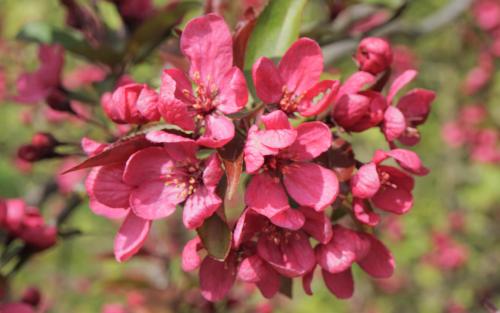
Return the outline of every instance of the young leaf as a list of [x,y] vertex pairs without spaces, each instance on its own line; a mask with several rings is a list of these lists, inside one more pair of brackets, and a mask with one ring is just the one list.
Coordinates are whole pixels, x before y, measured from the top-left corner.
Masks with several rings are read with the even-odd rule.
[[232,237],[231,236],[231,232],[226,222],[216,213],[207,219],[205,221],[203,225],[197,229],[198,234],[205,248],[210,256],[217,260],[222,261],[226,258],[230,250]]

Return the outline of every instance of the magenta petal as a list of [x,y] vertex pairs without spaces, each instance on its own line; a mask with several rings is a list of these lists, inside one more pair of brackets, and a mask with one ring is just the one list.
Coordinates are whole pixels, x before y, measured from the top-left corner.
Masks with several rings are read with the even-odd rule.
[[289,129],[293,129],[287,115],[283,111],[279,110],[276,110],[272,112],[261,116],[261,119],[267,130]]
[[354,292],[354,283],[351,270],[350,268],[342,272],[333,274],[328,272],[324,270],[322,271],[322,275],[325,283],[327,287],[337,298],[342,299],[347,299],[351,298]]
[[331,273],[338,273],[348,269],[357,260],[363,257],[368,253],[369,247],[369,241],[358,233],[349,229],[339,226],[334,226],[333,231],[333,235],[331,241],[324,245],[318,245],[315,249],[316,258],[319,265],[325,270]]
[[244,108],[248,101],[248,91],[246,81],[244,76],[241,70],[237,67],[233,67],[224,77],[219,85],[219,91],[216,99],[218,102],[217,109],[221,111],[226,114],[230,114],[235,113],[239,111]]
[[394,149],[387,152],[386,151],[386,155],[393,158],[402,168],[413,174],[418,175],[424,175],[428,174],[429,170],[425,167],[423,165],[418,155],[414,152],[409,150],[401,149]]
[[176,210],[176,205],[184,201],[186,195],[185,188],[171,184],[167,184],[163,181],[159,180],[149,181],[143,183],[133,190],[130,196],[130,206],[136,215],[142,218],[150,220],[160,219],[171,215]]
[[184,247],[182,253],[182,262],[181,264],[183,271],[188,272],[192,271],[198,268],[202,262],[200,257],[198,251],[201,247],[201,240],[197,235],[196,237],[188,241]]
[[87,156],[94,156],[97,154],[101,153],[108,145],[108,144],[95,141],[84,136],[81,140],[81,146],[83,150]]
[[378,278],[387,278],[391,277],[394,271],[395,267],[395,262],[391,253],[385,246],[384,244],[373,236],[369,234],[363,234],[370,242],[370,249],[367,255],[363,259],[356,261],[362,269],[366,272],[373,277]]
[[263,226],[268,223],[265,217],[250,209],[245,209],[241,216],[239,218],[233,232],[233,246],[238,249],[240,245],[245,242],[252,239],[252,238],[257,232],[261,231]]
[[201,263],[199,275],[200,277],[200,285],[202,296],[207,300],[213,302],[222,300],[229,291],[233,285],[235,280],[237,271],[235,263],[234,257],[231,253],[226,260],[227,261],[222,262],[215,260],[208,256]]
[[[173,71],[164,71],[161,85],[158,106],[158,111],[166,122],[176,125],[186,130],[193,130],[195,125],[194,122],[194,113],[189,111],[188,107],[189,99],[183,94],[182,90],[186,90],[190,94],[191,87],[189,82],[182,72],[177,70]],[[172,77],[173,73],[177,74],[179,80],[177,81]],[[182,88],[189,88],[190,89],[184,89]]]
[[252,75],[257,95],[263,102],[267,104],[278,103],[282,97],[284,84],[280,76],[277,68],[273,62],[269,59],[264,57],[260,57],[252,67]]
[[256,283],[258,287],[266,298],[270,298],[278,292],[280,288],[280,278],[278,274],[270,267],[257,255],[253,255],[244,259],[240,264],[238,271],[238,278],[245,282],[252,283]]
[[[269,218],[289,208],[288,199],[284,189],[278,178],[272,178],[269,174],[264,173],[258,174],[252,177],[245,194],[245,202],[247,206],[259,213]],[[268,196],[261,196],[265,194]]]
[[94,198],[93,197],[89,197],[89,206],[93,213],[97,215],[105,217],[111,219],[121,219],[125,217],[128,213],[129,212],[128,208],[112,208],[101,203]]
[[283,181],[287,191],[291,197],[301,205],[311,207],[318,211],[324,210],[327,206],[331,205],[338,195],[339,187],[339,182],[334,172],[319,165],[312,163],[293,163],[284,170],[284,177]]
[[[279,273],[288,277],[296,277],[301,276],[310,271],[314,266],[316,262],[315,261],[314,251],[311,246],[307,237],[303,232],[297,231],[290,234],[277,234],[277,240],[270,236],[260,236],[257,246],[258,254],[274,268]],[[289,235],[288,239],[286,241],[287,235]]]
[[310,272],[306,273],[302,278],[302,284],[304,292],[308,295],[313,295],[313,294],[311,286],[314,275],[314,272],[315,268],[313,268]]
[[0,304],[0,312],[5,313],[36,313],[34,308],[30,305],[20,302],[18,303],[6,303]]
[[255,283],[260,280],[259,273],[262,269],[264,267],[264,263],[260,257],[256,255],[252,255],[242,260],[238,269],[238,278],[245,282],[251,283]]
[[221,16],[214,14],[209,14],[191,20],[184,29],[181,36],[180,43],[182,53],[190,60],[190,77],[193,78],[199,77],[207,87],[215,83],[218,86],[222,81],[226,73],[232,68],[233,62],[232,36],[228,27],[224,20]]
[[419,125],[425,122],[430,112],[430,106],[436,95],[433,91],[422,89],[414,89],[409,92],[400,99],[396,107],[403,113],[407,120],[410,120],[412,125]]
[[285,81],[288,91],[297,94],[303,94],[309,89],[317,83],[323,70],[323,58],[320,46],[314,40],[307,38],[300,38],[291,46],[283,56],[279,63],[278,68],[281,78]]
[[396,188],[383,186],[373,197],[371,200],[376,207],[385,211],[397,214],[402,214],[406,213],[410,210],[413,205],[413,197],[410,191],[404,189],[399,186]]
[[387,96],[387,100],[389,104],[391,104],[394,97],[397,93],[399,91],[409,83],[415,78],[418,72],[414,70],[407,70],[401,74],[395,79],[390,88]]
[[308,117],[316,115],[324,112],[333,101],[338,91],[340,85],[338,81],[330,80],[324,80],[319,82],[306,92],[298,106],[298,110],[302,116]]
[[158,95],[155,90],[150,88],[146,85],[144,85],[137,99],[136,105],[139,112],[149,121],[158,121],[160,118],[160,114],[158,110],[158,103],[159,99]]
[[305,207],[299,207],[299,209],[304,215],[306,219],[304,224],[302,230],[317,240],[321,243],[325,244],[331,240],[333,234],[332,229],[332,225],[330,220],[328,216],[323,212],[317,212],[311,208]]
[[[273,112],[262,116],[261,118],[267,130],[259,132],[259,142],[268,148],[273,149],[281,149],[290,146],[296,139],[297,135],[297,131],[293,129],[289,121],[287,116],[282,110],[277,110]],[[267,153],[262,152],[263,156]]]
[[230,119],[222,115],[218,116],[213,114],[211,114],[205,117],[205,133],[197,141],[198,144],[211,148],[219,148],[223,146],[233,139],[234,135],[234,125]]
[[371,74],[363,71],[359,71],[350,76],[342,85],[339,90],[335,98],[336,102],[342,97],[347,94],[353,94],[357,93],[361,90],[368,85],[373,83],[375,81],[375,77]]
[[151,221],[143,219],[137,216],[132,212],[130,212],[121,226],[115,238],[114,247],[114,253],[117,260],[119,262],[125,261],[139,251],[146,239],[151,227]]
[[[245,168],[247,172],[251,174],[257,171],[264,163],[264,155],[262,150],[262,146],[260,142],[261,133],[258,129],[257,125],[252,125],[249,130],[247,140],[245,144],[244,150],[244,154]],[[278,150],[273,151],[277,154]]]
[[225,174],[221,166],[221,162],[217,154],[218,153],[213,153],[206,159],[205,164],[205,168],[203,171],[203,183],[209,190],[214,191],[223,175]]
[[369,208],[366,202],[366,200],[358,198],[354,198],[353,201],[353,209],[354,215],[358,221],[362,222],[362,223],[373,227],[377,225],[380,221],[380,216],[374,212],[371,208]]
[[305,219],[304,215],[298,210],[290,208],[280,212],[270,218],[271,222],[276,225],[284,228],[292,230],[296,230],[300,229],[304,225]]
[[356,125],[356,124],[367,112],[369,110],[370,100],[369,98],[363,95],[355,94],[346,94],[338,100],[333,109],[333,117],[336,123],[340,125],[345,128],[349,128]]
[[183,221],[185,226],[189,229],[194,229],[200,227],[206,219],[215,213],[223,201],[212,191],[211,191],[204,186],[199,186],[196,190],[192,195],[188,197],[183,210]]
[[389,141],[393,141],[401,136],[404,132],[407,126],[405,118],[401,111],[395,107],[389,106],[384,114],[384,119],[382,127],[383,132],[388,142]]
[[130,156],[126,164],[123,174],[123,181],[131,186],[136,186],[140,185],[144,182],[151,180],[158,180],[164,178],[167,174],[171,173],[175,164],[171,157],[167,153],[165,149],[161,147],[148,147],[150,148],[143,149],[136,152]]
[[161,78],[161,83],[159,95],[159,99],[162,101],[168,101],[175,98],[179,100],[184,103],[189,103],[192,98],[192,85],[190,81],[183,71],[175,68],[171,68],[163,71]]
[[370,198],[380,189],[380,181],[379,176],[377,170],[377,166],[373,163],[367,163],[359,168],[357,172],[351,179],[351,183],[352,193],[354,197],[365,199]]
[[129,198],[132,188],[122,181],[123,169],[123,165],[109,165],[100,167],[98,169],[91,172],[86,181],[86,188],[88,193],[94,196],[97,201],[111,208],[129,208]]
[[292,145],[282,152],[283,155],[293,160],[300,161],[308,161],[317,157],[322,153],[326,151],[330,148],[332,141],[332,137],[331,132],[327,125],[321,122],[307,122],[297,126],[297,136]]

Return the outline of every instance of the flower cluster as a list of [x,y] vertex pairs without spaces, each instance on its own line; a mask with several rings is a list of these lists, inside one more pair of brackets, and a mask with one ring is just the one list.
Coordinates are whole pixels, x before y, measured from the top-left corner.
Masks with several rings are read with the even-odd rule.
[[[82,147],[90,157],[75,169],[93,167],[86,181],[91,209],[97,214],[114,219],[124,218],[115,240],[114,250],[117,261],[126,261],[141,249],[154,221],[165,219],[181,209],[183,224],[187,229],[199,231],[185,246],[182,255],[182,268],[186,271],[199,270],[201,293],[209,302],[224,299],[237,279],[255,285],[266,298],[274,297],[292,278],[301,278],[306,293],[312,294],[311,285],[315,268],[320,267],[326,286],[338,298],[349,298],[355,290],[351,268],[356,264],[372,277],[385,278],[392,275],[395,265],[392,254],[372,231],[387,212],[400,215],[409,211],[413,204],[414,175],[425,175],[428,171],[422,164],[417,154],[398,145],[414,146],[421,139],[417,127],[425,122],[435,95],[429,90],[413,89],[397,99],[397,95],[418,73],[409,69],[392,80],[387,92],[382,92],[388,81],[393,54],[388,41],[378,38],[366,38],[361,42],[355,57],[359,70],[343,82],[323,78],[323,57],[319,45],[311,39],[301,38],[292,44],[277,64],[269,58],[261,57],[253,64],[250,82],[233,62],[233,40],[229,28],[219,15],[210,14],[191,20],[182,32],[179,47],[191,66],[187,72],[174,68],[164,69],[158,91],[146,84],[132,83],[124,84],[103,98],[103,109],[108,118],[118,124],[126,124],[141,130],[110,144],[100,143],[84,137]],[[389,148],[375,151],[371,160],[365,163],[357,159],[347,138],[349,134],[380,128]],[[244,203],[238,208],[229,208],[225,202],[239,187],[244,191]],[[229,230],[230,240],[225,246],[208,229],[215,218],[219,224],[218,233]],[[235,221],[226,218],[225,210],[237,210],[239,217]],[[249,84],[255,86],[255,94],[249,98]]]

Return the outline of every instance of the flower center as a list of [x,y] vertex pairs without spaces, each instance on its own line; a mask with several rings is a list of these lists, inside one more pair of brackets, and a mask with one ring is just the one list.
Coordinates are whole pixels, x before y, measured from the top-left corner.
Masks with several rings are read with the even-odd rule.
[[203,173],[198,163],[191,163],[189,164],[183,164],[177,167],[176,168],[175,172],[165,175],[165,184],[168,185],[175,185],[175,186],[183,189],[182,194],[182,198],[193,194],[199,186],[203,184]]
[[211,83],[209,78],[208,81],[208,85],[207,85],[201,81],[200,75],[197,71],[194,75],[193,81],[195,85],[194,89],[194,93],[191,95],[188,90],[183,90],[183,93],[189,98],[193,101],[192,107],[197,113],[197,118],[200,119],[206,115],[210,113],[216,108],[217,104],[216,98],[218,93],[218,90],[215,84]]
[[301,100],[303,96],[304,95],[296,95],[290,91],[288,91],[287,86],[283,86],[283,95],[279,103],[279,106],[281,110],[287,113],[292,113],[296,111],[298,106],[298,104]]

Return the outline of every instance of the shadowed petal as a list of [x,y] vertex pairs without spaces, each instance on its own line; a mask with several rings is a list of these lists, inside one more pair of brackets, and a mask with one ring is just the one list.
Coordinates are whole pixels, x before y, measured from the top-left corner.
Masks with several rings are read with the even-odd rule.
[[114,247],[114,253],[117,260],[119,262],[125,261],[139,251],[146,239],[151,226],[151,221],[143,219],[137,216],[132,212],[130,212],[120,228],[115,238]]
[[350,268],[342,272],[333,274],[326,271],[322,269],[322,275],[325,283],[327,287],[337,298],[342,299],[348,299],[352,297],[354,290],[354,283],[351,270]]
[[267,104],[278,103],[282,97],[284,84],[281,78],[277,68],[273,62],[269,59],[265,57],[261,57],[254,64],[252,68],[252,75],[257,95],[263,102]]

